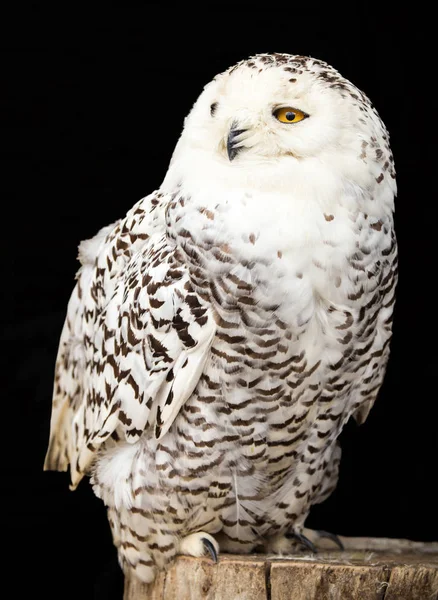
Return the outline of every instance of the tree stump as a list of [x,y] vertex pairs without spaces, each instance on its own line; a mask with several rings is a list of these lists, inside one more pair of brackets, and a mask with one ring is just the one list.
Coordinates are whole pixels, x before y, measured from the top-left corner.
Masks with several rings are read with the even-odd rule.
[[[206,558],[178,557],[166,572],[160,573],[155,582],[149,586],[142,584],[135,579],[126,578],[124,600],[383,600],[438,600],[438,544],[423,544],[401,540],[391,540],[367,538],[342,538],[346,551],[324,551],[314,555],[273,556],[256,554],[248,555],[221,555],[217,564]],[[362,549],[353,549],[362,543]]]

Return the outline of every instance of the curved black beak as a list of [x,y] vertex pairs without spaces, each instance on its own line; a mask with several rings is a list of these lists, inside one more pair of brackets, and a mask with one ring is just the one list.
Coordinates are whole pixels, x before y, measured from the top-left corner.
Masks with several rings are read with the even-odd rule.
[[246,129],[237,129],[237,124],[233,124],[230,130],[227,141],[227,151],[230,162],[235,158],[238,153],[242,148],[242,146],[238,146],[239,141],[235,141],[238,136],[246,131]]

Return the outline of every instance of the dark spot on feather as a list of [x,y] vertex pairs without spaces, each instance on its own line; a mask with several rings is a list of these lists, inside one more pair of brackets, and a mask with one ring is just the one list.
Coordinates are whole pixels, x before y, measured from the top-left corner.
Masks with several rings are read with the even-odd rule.
[[124,241],[120,238],[118,238],[116,244],[117,251],[118,250],[126,250],[128,247],[128,243]]
[[132,422],[132,419],[127,417],[126,413],[123,411],[119,411],[119,415],[118,416],[120,421],[125,425],[130,426]]
[[161,357],[167,362],[172,362],[172,359],[168,357],[168,351],[166,347],[158,340],[152,335],[148,335],[147,338],[154,355],[154,357]]
[[164,301],[161,301],[155,298],[151,297],[149,300],[149,303],[151,307],[157,309],[164,305]]
[[165,404],[166,405],[170,405],[172,403],[174,395],[173,390],[170,390],[170,391],[166,399]]
[[203,207],[198,209],[201,214],[203,214],[210,220],[214,220],[215,216],[213,212]]
[[189,324],[181,318],[181,309],[179,309],[173,319],[173,325],[177,332],[178,336],[183,343],[187,347],[192,347],[196,345],[196,341],[193,338],[188,331]]
[[143,432],[142,430],[134,428],[132,428],[126,432],[126,435],[131,436],[140,436]]
[[134,393],[136,398],[139,398],[139,387],[137,383],[135,381],[132,375],[133,374],[130,374],[127,380],[127,384],[131,385],[132,389],[133,387]]

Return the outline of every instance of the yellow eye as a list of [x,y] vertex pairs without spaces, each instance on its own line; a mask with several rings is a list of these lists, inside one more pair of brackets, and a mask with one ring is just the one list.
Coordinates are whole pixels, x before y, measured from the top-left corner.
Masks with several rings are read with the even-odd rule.
[[301,110],[290,107],[282,107],[275,110],[273,114],[280,122],[285,123],[296,123],[303,120],[309,116]]

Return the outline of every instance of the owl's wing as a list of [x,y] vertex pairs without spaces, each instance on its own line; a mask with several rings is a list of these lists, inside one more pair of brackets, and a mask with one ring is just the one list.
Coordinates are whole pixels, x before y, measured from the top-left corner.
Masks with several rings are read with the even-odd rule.
[[395,235],[393,230],[390,243],[381,256],[381,269],[374,274],[374,279],[370,273],[368,277],[374,285],[374,293],[367,305],[362,308],[361,313],[360,326],[363,332],[370,328],[375,329],[376,334],[371,345],[364,351],[360,351],[363,357],[361,362],[367,363],[365,374],[358,385],[356,407],[352,415],[359,425],[365,422],[375,402],[383,382],[389,357],[393,313],[395,298],[395,292],[398,276],[397,262],[398,253]]
[[91,464],[98,447],[110,437],[135,443],[148,427],[156,438],[162,437],[170,427],[182,405],[192,393],[202,373],[216,329],[209,305],[192,290],[188,271],[177,249],[167,238],[160,219],[150,226],[148,216],[135,214],[135,206],[125,220],[119,223],[102,242],[92,241],[98,250],[94,264],[85,264],[81,269],[69,305],[56,362],[51,434],[45,465],[46,469],[67,470],[69,463],[73,488],[78,483]]

